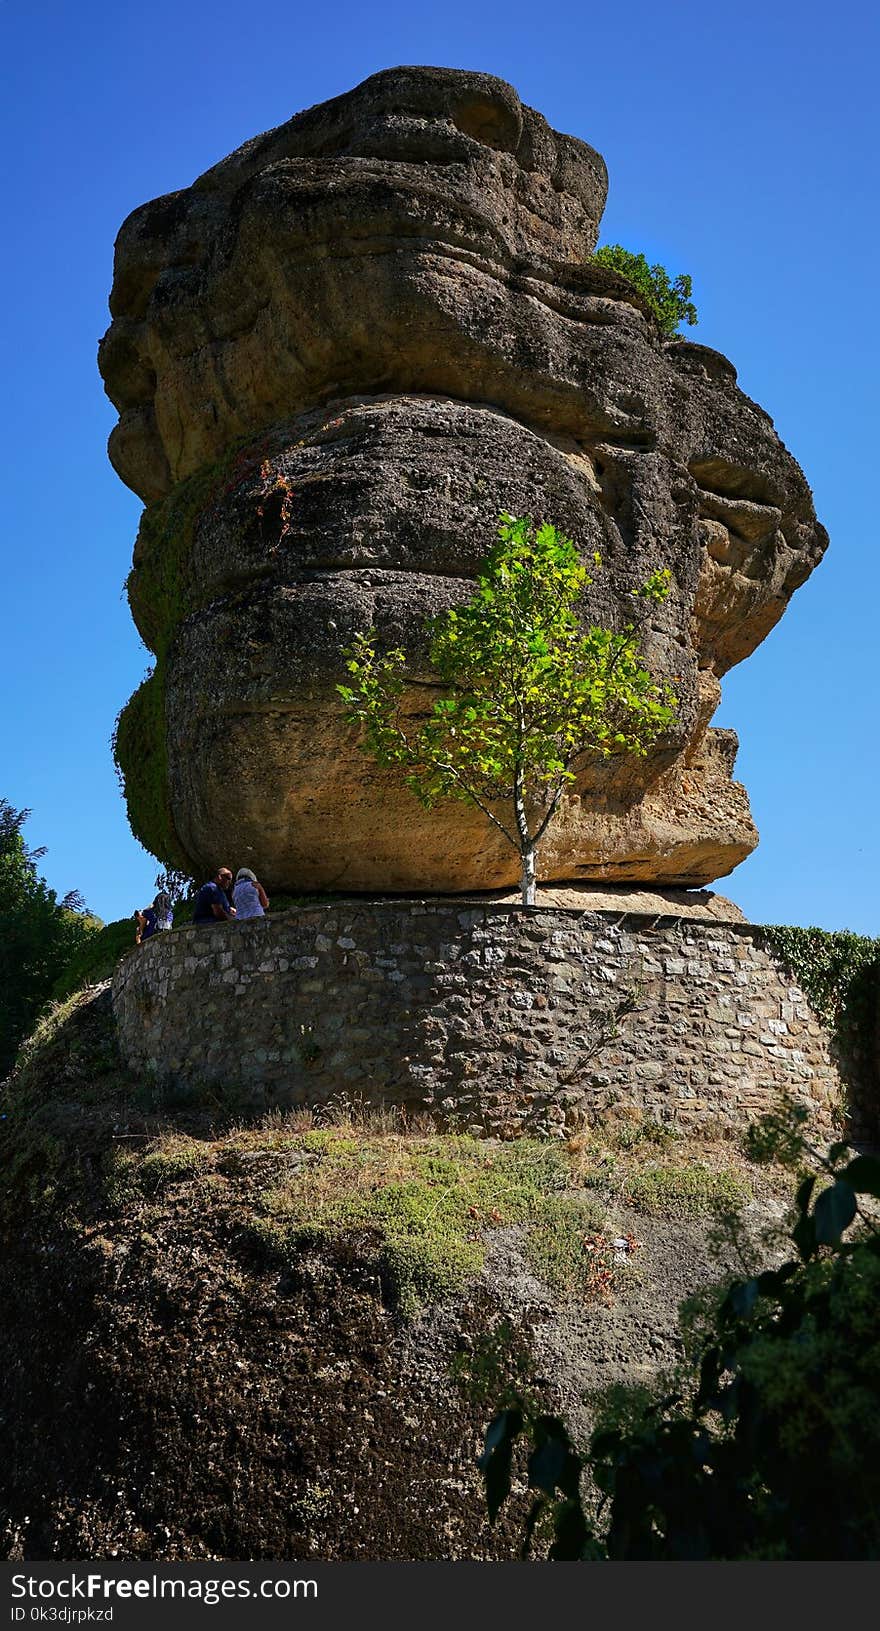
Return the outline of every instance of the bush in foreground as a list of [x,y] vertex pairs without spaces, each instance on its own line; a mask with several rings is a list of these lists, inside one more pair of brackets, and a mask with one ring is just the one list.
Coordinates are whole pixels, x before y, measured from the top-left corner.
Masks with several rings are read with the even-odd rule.
[[[490,1517],[495,1518],[511,1490],[515,1442],[529,1443],[528,1484],[537,1493],[526,1528],[525,1552],[539,1523],[550,1527],[553,1560],[862,1560],[880,1557],[880,1427],[876,1407],[880,1378],[880,1240],[873,1201],[880,1196],[880,1161],[837,1144],[818,1164],[828,1183],[813,1172],[802,1178],[796,1193],[791,1257],[779,1267],[736,1281],[708,1308],[691,1339],[688,1366],[669,1390],[656,1396],[619,1392],[606,1397],[584,1461],[602,1498],[594,1511],[585,1508],[581,1493],[584,1464],[559,1418],[539,1413],[522,1391],[513,1395],[489,1426],[482,1462]],[[797,1111],[770,1118],[752,1140],[751,1153],[802,1164],[805,1153]]]

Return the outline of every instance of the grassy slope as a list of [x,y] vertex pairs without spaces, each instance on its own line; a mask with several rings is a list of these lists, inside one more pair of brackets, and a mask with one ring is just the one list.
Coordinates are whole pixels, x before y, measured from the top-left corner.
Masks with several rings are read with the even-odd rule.
[[104,925],[89,939],[67,966],[54,985],[52,994],[55,1001],[61,1001],[87,985],[102,983],[111,977],[118,961],[135,942],[135,920],[128,918]]
[[[271,1261],[288,1262],[309,1243],[365,1231],[381,1243],[382,1259],[399,1301],[409,1313],[480,1274],[492,1232],[514,1226],[521,1232],[531,1267],[557,1292],[586,1295],[596,1292],[596,1260],[608,1256],[609,1202],[646,1215],[690,1219],[744,1206],[752,1194],[742,1159],[731,1145],[682,1141],[645,1116],[624,1112],[564,1142],[482,1140],[439,1131],[429,1123],[367,1106],[360,1115],[347,1102],[322,1113],[294,1109],[243,1124],[234,1107],[206,1100],[173,1112],[155,1085],[129,1077],[118,1061],[107,992],[97,998],[87,990],[74,993],[50,1012],[22,1051],[19,1069],[8,1086],[4,1128],[7,1173],[14,1177],[5,1204],[63,1201],[66,1213],[87,1221],[122,1203],[137,1213],[185,1186],[197,1206],[241,1179],[240,1218],[252,1241]],[[28,1175],[23,1192],[15,1192],[16,1174]]]

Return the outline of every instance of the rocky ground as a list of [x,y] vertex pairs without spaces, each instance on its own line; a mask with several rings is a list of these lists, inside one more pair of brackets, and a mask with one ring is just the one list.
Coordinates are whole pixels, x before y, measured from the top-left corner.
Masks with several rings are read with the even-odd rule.
[[304,1111],[248,1123],[221,1097],[195,1111],[160,1102],[150,1084],[128,1078],[118,1064],[106,990],[73,997],[40,1032],[3,1102],[0,1293],[7,1315],[0,1333],[0,1551],[9,1558],[340,1559],[511,1558],[518,1548],[526,1492],[493,1530],[486,1521],[476,1460],[483,1431],[507,1383],[525,1383],[583,1438],[592,1413],[591,1396],[611,1382],[647,1382],[681,1355],[677,1304],[737,1266],[737,1242],[718,1240],[720,1215],[740,1212],[748,1250],[773,1255],[773,1241],[755,1242],[783,1218],[788,1183],[771,1169],[752,1167],[731,1141],[686,1142],[633,1115],[586,1126],[565,1145],[468,1139],[340,1102],[318,1124]]

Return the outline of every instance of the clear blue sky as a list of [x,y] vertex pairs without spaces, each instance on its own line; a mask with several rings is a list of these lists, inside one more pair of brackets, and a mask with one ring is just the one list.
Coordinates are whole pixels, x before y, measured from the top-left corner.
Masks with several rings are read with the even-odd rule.
[[744,389],[765,407],[804,468],[833,543],[824,562],[759,652],[727,678],[717,721],[740,732],[739,774],[749,788],[762,842],[755,856],[719,885],[755,919],[880,931],[880,894],[873,830],[879,797],[876,729],[880,550],[870,477],[877,434],[877,8],[850,0],[765,3],[596,6],[565,0],[549,6],[454,0],[430,9],[408,4],[305,6],[225,0],[0,0],[0,113],[6,173],[0,287],[5,388],[2,394],[3,501],[2,796],[34,811],[26,835],[49,848],[42,869],[59,893],[77,885],[103,918],[122,916],[151,894],[156,864],[130,836],[107,745],[115,717],[148,663],[121,596],[140,506],[110,470],[104,446],[115,416],[101,389],[94,352],[106,324],[114,236],[125,214],[143,201],[183,185],[246,138],[390,65],[416,63],[483,69],[505,78],[557,128],[585,139],[605,154],[612,184],[602,235],[692,274],[701,323],[692,336],[732,357]]

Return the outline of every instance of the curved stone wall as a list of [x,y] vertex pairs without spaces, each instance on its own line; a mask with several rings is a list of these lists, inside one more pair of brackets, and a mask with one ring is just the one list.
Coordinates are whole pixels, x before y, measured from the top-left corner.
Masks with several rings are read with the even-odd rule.
[[562,1132],[591,1111],[623,1102],[680,1127],[742,1121],[768,1108],[783,1087],[813,1104],[817,1120],[830,1126],[840,1105],[841,1087],[825,1031],[754,925],[622,913],[517,907],[450,901],[337,901],[295,909],[257,922],[182,928],[133,949],[116,970],[113,996],[122,1050],[129,1064],[174,1087],[229,1087],[257,1105],[320,1104],[339,1095],[439,1113],[451,1125],[508,1135],[517,1131]]

